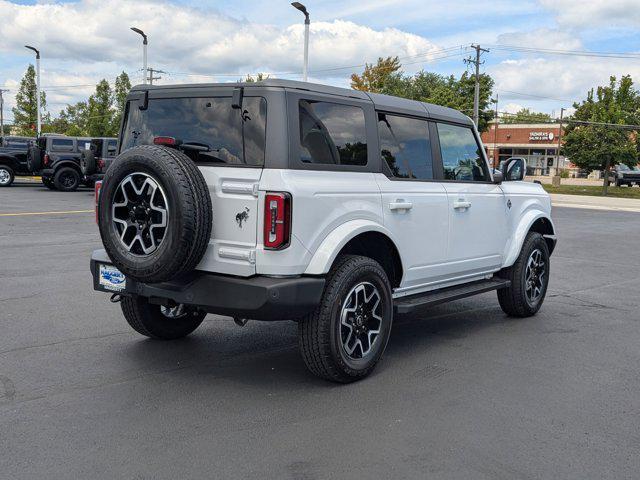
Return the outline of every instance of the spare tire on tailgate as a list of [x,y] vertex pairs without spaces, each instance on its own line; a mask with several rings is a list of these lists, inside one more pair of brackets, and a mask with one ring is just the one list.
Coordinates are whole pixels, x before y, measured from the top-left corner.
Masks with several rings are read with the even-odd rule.
[[88,149],[81,150],[80,163],[80,168],[84,176],[85,175],[91,175],[96,173],[97,167],[97,163],[96,158],[92,150]]
[[28,148],[27,155],[27,167],[30,173],[38,173],[42,168],[42,150],[37,146],[33,145]]
[[193,270],[201,260],[206,250],[211,233],[212,221],[212,205],[207,185],[201,172],[193,162],[180,151],[158,146],[138,146],[127,150],[117,157],[105,175],[100,197],[98,214],[100,234],[107,253],[116,267],[126,275],[136,280],[149,283],[162,282]]

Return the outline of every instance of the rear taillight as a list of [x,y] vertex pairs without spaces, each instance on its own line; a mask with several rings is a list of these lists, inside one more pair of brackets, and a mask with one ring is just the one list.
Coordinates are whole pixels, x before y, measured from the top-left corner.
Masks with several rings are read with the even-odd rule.
[[275,192],[268,192],[265,198],[264,225],[264,248],[274,250],[286,248],[290,244],[291,221],[291,197],[289,193]]
[[96,180],[94,189],[95,201],[95,220],[97,224],[98,222],[98,215],[99,197],[102,186],[103,181],[97,181]]
[[46,167],[49,164],[50,158],[48,154],[45,154],[43,158],[43,163]]
[[101,170],[103,169],[105,165],[105,161],[102,159],[98,159],[97,164],[98,168]]

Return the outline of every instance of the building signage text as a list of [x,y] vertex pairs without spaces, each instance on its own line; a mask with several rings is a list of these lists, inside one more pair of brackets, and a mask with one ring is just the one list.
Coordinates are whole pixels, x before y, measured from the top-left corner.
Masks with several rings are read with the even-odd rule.
[[552,141],[554,138],[554,133],[552,132],[540,132],[533,131],[529,133],[529,140],[532,141]]

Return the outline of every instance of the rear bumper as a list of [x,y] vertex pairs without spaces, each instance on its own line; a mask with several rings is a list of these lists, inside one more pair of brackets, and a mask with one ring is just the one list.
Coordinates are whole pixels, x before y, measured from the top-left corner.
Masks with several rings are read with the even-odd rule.
[[48,179],[52,178],[54,173],[54,169],[48,168],[47,169],[43,169],[40,174],[42,178]]
[[[173,302],[197,307],[211,313],[258,320],[282,320],[299,318],[313,311],[320,302],[325,282],[324,278],[307,276],[279,278],[260,276],[246,278],[229,276],[198,271],[194,271],[178,279],[158,284],[147,284],[127,278],[125,288],[120,293],[124,295],[136,295],[149,298],[151,303],[166,304]],[[116,293],[103,287],[99,282],[99,264],[110,264],[96,258],[91,259],[91,268],[94,290]]]

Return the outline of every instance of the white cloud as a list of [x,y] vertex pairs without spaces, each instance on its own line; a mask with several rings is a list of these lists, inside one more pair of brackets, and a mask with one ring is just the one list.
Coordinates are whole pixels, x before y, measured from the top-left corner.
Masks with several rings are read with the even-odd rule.
[[512,103],[510,102],[501,107],[499,104],[499,109],[501,112],[505,112],[510,114],[514,114],[520,111],[524,108],[523,105],[516,103]]
[[[630,74],[633,78],[640,79],[640,64],[622,59],[612,59],[569,57],[557,58],[551,57],[514,60],[507,60],[487,68],[495,80],[495,87],[502,98],[530,103],[545,101],[548,105],[552,105],[568,107],[574,101],[584,100],[588,91],[592,88],[609,83],[609,77],[614,74],[618,79],[625,75]],[[510,92],[518,92],[526,95],[517,95]]]
[[[249,73],[266,72],[282,77],[301,78],[303,50],[303,26],[301,22],[282,27],[233,18],[214,10],[207,10],[148,0],[129,2],[114,0],[82,0],[75,3],[22,5],[0,0],[0,18],[12,20],[0,22],[0,53],[25,56],[25,64],[34,59],[23,47],[31,43],[42,51],[42,82],[44,87],[93,84],[102,78],[112,80],[122,70],[141,80],[142,39],[129,29],[132,25],[142,29],[149,35],[149,65],[167,71],[161,83],[181,83],[199,81],[234,81]],[[357,65],[374,61],[380,56],[395,55],[402,57],[437,51],[439,47],[423,37],[393,28],[375,29],[348,21],[336,20],[311,23],[310,58],[310,76],[319,81],[340,74],[346,76],[359,68],[323,72],[328,68]],[[86,97],[93,90],[91,86],[52,90],[48,93],[52,112],[57,112],[56,103],[73,102]],[[14,71],[8,82],[17,82],[24,71]],[[7,107],[13,106],[8,98]]]
[[556,13],[556,21],[561,25],[571,27],[595,27],[599,26],[610,27],[635,27],[640,26],[640,6],[638,0],[540,0],[540,5]]
[[554,49],[575,50],[582,49],[582,42],[573,34],[562,30],[546,28],[541,28],[529,31],[524,31],[505,33],[497,36],[497,42],[500,44],[527,47]]
[[[0,0],[0,18],[13,18],[12,22],[0,22],[1,50],[5,52],[23,51],[26,41],[41,48],[44,61],[51,58],[84,62],[117,62],[129,68],[140,63],[141,52],[140,37],[129,30],[132,25],[142,28],[149,36],[149,64],[190,70],[201,74],[254,72],[261,69],[271,71],[301,71],[303,32],[301,23],[284,28],[238,20],[218,13],[145,0],[133,2],[85,0],[78,3],[19,5]],[[311,26],[310,69],[316,69],[361,63],[386,55],[408,56],[437,49],[432,43],[422,37],[395,29],[376,30],[347,21],[336,20],[329,22],[313,22]]]

